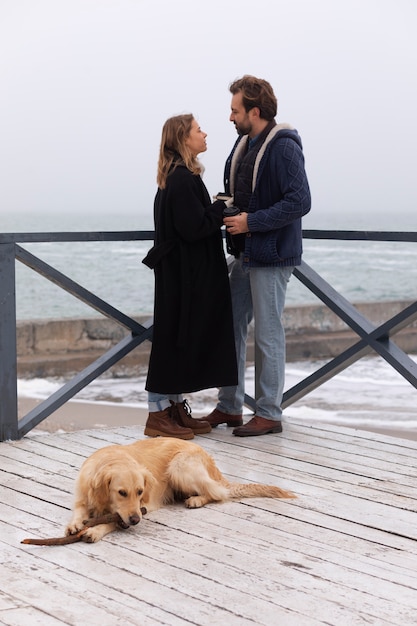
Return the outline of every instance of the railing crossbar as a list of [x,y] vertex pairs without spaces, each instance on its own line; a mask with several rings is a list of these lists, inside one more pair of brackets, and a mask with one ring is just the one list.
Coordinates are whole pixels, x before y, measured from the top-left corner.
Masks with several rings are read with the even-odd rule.
[[20,246],[16,244],[16,259],[24,264],[78,299],[105,316],[118,322],[133,333],[141,334],[144,329],[141,324],[123,313],[77,283],[42,260],[32,254]]
[[[97,241],[153,240],[154,231],[117,231],[119,232],[46,233],[0,234],[0,301],[2,317],[0,328],[0,440],[21,438],[85,387],[144,341],[152,339],[152,319],[140,324],[17,244],[19,243]],[[80,372],[48,398],[19,420],[17,413],[17,357],[16,334],[15,260],[17,260],[102,314],[128,329],[130,334]],[[282,407],[285,408],[333,377],[373,350],[417,389],[417,364],[390,339],[394,335],[417,319],[417,302],[413,303],[385,322],[377,326],[368,319],[353,305],[303,261],[300,267],[295,268],[294,275],[350,328],[359,336],[359,340],[302,381],[284,393]],[[367,231],[318,231],[303,230],[303,237],[313,239],[363,240],[383,241],[417,242],[417,232],[412,233]],[[255,411],[255,399],[245,394],[245,405]],[[230,268],[234,260],[229,257],[228,264]]]

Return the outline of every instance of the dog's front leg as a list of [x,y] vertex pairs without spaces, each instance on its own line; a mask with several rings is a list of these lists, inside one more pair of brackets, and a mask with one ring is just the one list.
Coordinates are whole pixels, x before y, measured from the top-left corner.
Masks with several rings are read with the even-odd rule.
[[71,535],[75,534],[84,528],[84,520],[89,518],[89,513],[87,508],[84,502],[79,501],[74,506],[73,516],[71,522],[67,526],[65,531],[66,535]]
[[87,529],[82,536],[82,540],[88,543],[94,543],[100,540],[106,535],[114,531],[117,527],[117,523],[111,523],[107,524],[100,524]]

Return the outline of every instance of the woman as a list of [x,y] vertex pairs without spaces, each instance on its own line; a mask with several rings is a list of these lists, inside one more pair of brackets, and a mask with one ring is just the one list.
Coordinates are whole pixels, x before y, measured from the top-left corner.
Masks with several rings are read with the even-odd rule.
[[208,432],[212,429],[208,422],[191,418],[191,409],[182,394],[210,388],[237,384],[237,372],[229,281],[222,239],[223,211],[231,202],[218,200],[211,205],[209,194],[201,178],[203,168],[196,156],[206,150],[206,135],[190,113],[169,118],[163,126],[158,166],[158,190],[154,202],[155,244],[143,262],[155,271],[154,329],[146,387],[148,392],[149,414],[144,431],[147,436],[167,436],[190,439],[195,435]]

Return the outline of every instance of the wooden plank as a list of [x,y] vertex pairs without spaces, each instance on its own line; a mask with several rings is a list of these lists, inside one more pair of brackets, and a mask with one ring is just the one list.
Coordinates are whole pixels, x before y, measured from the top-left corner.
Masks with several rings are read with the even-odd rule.
[[[224,522],[221,523],[217,522],[215,527],[219,527],[224,528]],[[194,512],[185,511],[186,516],[189,517],[191,512],[192,517],[193,515],[194,517]],[[161,510],[159,513],[158,511],[158,517],[160,518],[163,513]],[[171,509],[168,514],[168,512],[165,514],[171,516]],[[290,541],[291,545],[295,545],[294,544],[293,540]],[[263,533],[265,533],[265,529],[264,531],[265,526],[263,526]],[[257,550],[259,550],[259,546],[257,544]],[[245,546],[247,544],[244,544],[244,548],[242,549],[246,549]],[[204,512],[205,517],[208,514]],[[284,545],[284,549],[287,549],[286,545],[285,547]],[[212,512],[210,516],[211,518],[212,516]],[[238,517],[241,519],[241,516]],[[230,506],[232,505],[228,505],[226,506]],[[281,546],[282,542],[280,542]]]
[[[385,457],[385,461],[377,459],[373,460],[369,458],[363,459],[353,450],[334,451],[330,452],[328,448],[322,448],[310,442],[306,445],[294,443],[289,447],[284,447],[283,443],[275,440],[270,436],[267,442],[263,441],[255,448],[245,439],[236,443],[230,441],[229,454],[233,455],[244,456],[252,462],[255,458],[262,458],[262,454],[271,455],[271,462],[279,462],[280,468],[295,467],[302,471],[305,463],[320,471],[321,467],[339,472],[340,480],[343,480],[344,475],[361,478],[372,478],[380,481],[383,476],[407,486],[413,486],[417,477],[417,470],[415,466],[411,471],[395,462],[394,455]],[[204,437],[207,442],[213,439],[211,434]],[[225,439],[218,439],[219,444]],[[212,447],[213,455],[216,448]]]
[[[301,596],[305,593],[306,585],[298,581],[298,573],[295,568],[296,584],[281,584],[275,589],[275,573],[270,569],[266,575],[254,570],[248,570],[245,554],[236,556],[230,545],[226,559],[218,560],[222,553],[214,553],[212,547],[207,548],[203,563],[190,544],[187,551],[165,543],[161,551],[158,540],[155,545],[149,544],[149,538],[131,546],[130,537],[122,533],[116,543],[113,534],[112,547],[106,546],[106,565],[102,567],[95,566],[99,557],[95,554],[93,565],[86,563],[80,553],[75,557],[83,574],[89,578],[88,586],[103,582],[103,578],[97,573],[106,570],[109,576],[113,578],[114,559],[112,555],[118,556],[118,567],[122,568],[125,577],[127,569],[140,578],[140,596],[156,598],[166,594],[166,585],[173,586],[186,596],[181,603],[189,605],[191,595],[194,600],[203,593],[202,599],[209,597],[216,600],[215,616],[231,617],[235,614],[242,623],[247,623],[245,614],[254,617],[257,612],[261,612],[262,618],[256,623],[271,624],[276,616],[282,617],[288,610],[284,605],[289,604],[293,613],[303,613],[297,609]],[[345,607],[339,609],[332,598],[332,589],[325,584],[330,600],[316,596],[317,588],[314,589],[314,599],[309,602],[309,611],[323,610],[336,621],[351,611]],[[49,560],[63,568],[69,568],[69,559],[68,554],[63,555],[62,549],[43,549],[39,558]],[[129,553],[120,555],[121,547],[129,541]],[[241,607],[240,593],[245,593],[245,608]],[[202,607],[199,607],[199,623],[211,623],[201,618]],[[155,584],[162,587],[157,594],[154,588]],[[209,619],[213,619],[213,611],[206,607],[210,615]],[[131,559],[133,550],[140,558]],[[129,583],[124,579],[123,588],[128,588]],[[192,614],[187,610],[188,619],[192,618]],[[356,609],[350,609],[355,616]],[[181,529],[180,533],[183,539],[184,533]],[[160,558],[154,558],[159,552]],[[62,588],[62,579],[58,585]],[[93,546],[88,546],[90,551]]]
[[285,423],[284,430],[287,425],[294,431],[294,427],[305,433],[314,431],[314,434],[332,439],[347,438],[356,446],[362,446],[374,448],[380,446],[385,449],[390,448],[392,452],[396,451],[401,453],[401,448],[417,451],[417,439],[407,438],[405,431],[403,438],[386,434],[378,433],[374,431],[345,426],[336,425],[331,423],[323,422],[306,423],[296,418],[289,418]]
[[[232,588],[234,598],[240,589],[245,593],[246,603],[251,602],[250,591],[256,588],[256,608],[264,612],[263,600],[296,611],[302,593],[308,592],[314,599],[309,601],[309,608],[314,611],[323,610],[337,622],[351,611],[356,615],[356,602],[360,602],[364,615],[368,609],[369,598],[359,597],[354,589],[347,590],[342,613],[334,605],[334,583],[316,573],[317,561],[300,555],[296,558],[287,551],[288,547],[272,542],[271,531],[262,537],[263,550],[258,540],[253,544],[252,535],[245,527],[254,523],[245,521],[239,548],[236,552],[235,529],[222,539],[223,550],[213,551],[212,538],[208,542],[198,529],[190,532],[186,525],[191,513],[177,507],[155,512],[156,524],[152,524],[149,532],[144,526],[139,541],[132,544],[133,535],[126,533],[111,536],[112,549],[107,546],[105,558],[107,571],[115,561],[111,553],[118,556],[118,566],[130,570],[135,562],[134,572],[141,577],[141,590],[149,579],[155,583],[166,584],[166,580],[176,580],[183,593],[191,593],[195,598],[201,591],[199,581],[193,579],[203,571],[205,591],[209,593],[214,581],[222,585],[223,593],[227,593],[223,600],[217,589],[213,596],[218,604],[230,603],[229,596]],[[334,576],[334,568],[342,570],[340,574],[345,586],[360,585],[361,578],[356,570],[346,578],[346,567],[326,562],[325,568],[331,568]],[[266,571],[248,567],[248,558],[270,555],[271,549],[274,553]],[[47,551],[43,547],[41,557],[55,562],[55,548]],[[169,535],[164,532],[165,542],[161,548],[158,530],[162,521],[163,528],[169,527]],[[398,606],[395,613],[403,618],[407,614]],[[279,582],[279,599],[275,599],[274,587]],[[63,562],[59,557],[59,565],[68,567],[68,554]],[[367,595],[371,590],[373,581],[367,585],[365,580],[364,585]],[[129,554],[120,554],[120,547],[129,547]],[[141,558],[131,559],[131,551],[139,554]],[[176,534],[170,525],[173,520],[177,529]],[[385,602],[380,600],[379,615]],[[390,623],[397,623],[389,612]],[[187,550],[182,549],[185,537]],[[88,567],[84,564],[81,571],[85,572]],[[283,575],[285,569],[285,582],[280,581]],[[346,606],[347,599],[354,604]],[[273,548],[278,545],[278,552]],[[88,546],[90,553],[93,546]]]
[[92,453],[94,450],[79,450],[77,454],[72,453],[63,447],[59,448],[47,446],[42,442],[34,440],[35,441],[25,441],[25,445],[17,446],[15,445],[8,448],[0,448],[0,467],[2,467],[2,459],[6,458],[23,461],[29,464],[36,463],[38,467],[45,467],[53,461],[56,464],[55,467],[59,468],[63,465],[78,468],[81,464],[85,457]]
[[[170,616],[156,608],[149,611],[147,604],[139,599],[129,600],[129,593],[115,593],[107,585],[94,583],[89,577],[75,569],[68,571],[64,565],[60,567],[53,566],[38,555],[25,554],[28,567],[26,571],[9,563],[7,570],[7,578],[3,584],[9,595],[13,595],[18,601],[32,608],[23,612],[22,618],[30,617],[33,609],[39,617],[39,624],[42,624],[42,616],[52,624],[102,624],[109,626],[116,624],[125,624],[136,626],[139,614],[141,624],[161,624]],[[10,550],[8,554],[10,561],[16,562],[19,554]],[[12,611],[11,616],[16,621],[16,612]],[[20,622],[31,626],[31,621]],[[0,619],[4,619],[1,612]],[[16,622],[9,622],[15,626]]]
[[[246,440],[233,437],[230,429],[220,428],[194,440],[208,450],[228,478],[239,481],[267,482],[297,491],[298,500],[250,499],[210,506],[191,511],[182,506],[169,506],[147,515],[138,527],[114,533],[95,545],[80,543],[59,547],[24,546],[19,541],[29,536],[60,536],[69,517],[74,479],[83,460],[97,448],[144,438],[142,426],[26,437],[18,442],[0,444],[0,566],[6,585],[0,601],[0,623],[12,624],[55,623],[80,624],[78,612],[71,613],[72,605],[81,599],[87,624],[98,609],[107,615],[99,623],[126,624],[151,624],[213,624],[260,625],[276,623],[312,626],[320,624],[412,624],[417,607],[417,543],[415,539],[416,498],[411,487],[415,445],[392,444],[392,438],[353,437],[351,431],[294,424],[285,429],[283,435]],[[67,600],[66,607],[58,607],[58,589]],[[26,596],[26,576],[32,579]],[[31,610],[35,619],[27,621]]]
[[[191,595],[190,585],[195,576],[201,581],[201,573],[191,574],[177,564],[173,566],[163,561],[132,554],[133,546],[129,544],[129,551],[120,549],[127,537],[124,533],[119,533],[119,542],[114,545],[109,544],[104,541],[97,545],[75,544],[61,548],[32,548],[31,552],[38,571],[37,580],[41,575],[40,569],[45,560],[59,567],[57,574],[65,569],[74,573],[81,572],[91,585],[108,587],[102,595],[111,593],[112,598],[127,594],[137,603],[143,603],[155,611],[165,611],[166,615],[163,623],[171,623],[170,614],[177,614],[180,618],[203,624],[211,624],[213,613],[207,600],[213,583],[207,579],[195,595]],[[246,599],[246,605],[242,608],[243,594],[231,603],[224,585],[216,585],[216,610],[217,620],[224,619],[224,623],[243,624],[252,624],[257,611],[261,611],[264,617],[262,623],[271,623],[276,608],[268,603],[255,597]],[[78,594],[83,595],[87,582],[79,581]],[[64,577],[59,573],[60,588]],[[92,620],[85,623],[97,623]],[[140,604],[135,610],[140,610]]]

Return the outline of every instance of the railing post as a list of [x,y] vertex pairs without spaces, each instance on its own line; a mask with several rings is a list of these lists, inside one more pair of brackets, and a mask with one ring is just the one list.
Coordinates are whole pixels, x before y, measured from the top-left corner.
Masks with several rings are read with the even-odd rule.
[[16,305],[15,282],[15,243],[0,244],[0,309],[1,313],[0,320],[0,441],[18,439],[18,417],[17,394],[17,351],[16,328]]

